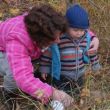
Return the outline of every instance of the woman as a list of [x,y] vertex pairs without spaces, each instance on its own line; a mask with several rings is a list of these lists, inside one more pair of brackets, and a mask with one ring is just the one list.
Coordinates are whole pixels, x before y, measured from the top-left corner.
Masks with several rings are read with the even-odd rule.
[[[47,84],[40,81],[39,78],[35,78],[33,74],[34,70],[33,69],[32,63],[31,61],[39,58],[41,54],[43,49],[48,46],[55,42],[59,42],[59,38],[66,30],[67,23],[65,19],[61,14],[56,12],[52,7],[46,5],[42,5],[42,6],[32,8],[29,12],[19,16],[12,18],[1,23],[0,24],[0,72],[3,77],[4,75],[4,83],[3,83],[5,91],[13,91],[18,87],[23,91],[28,94],[40,100],[45,103],[53,95],[52,99],[61,100],[70,99],[72,98],[65,93],[61,91],[59,91]],[[64,97],[60,98],[59,95]]]

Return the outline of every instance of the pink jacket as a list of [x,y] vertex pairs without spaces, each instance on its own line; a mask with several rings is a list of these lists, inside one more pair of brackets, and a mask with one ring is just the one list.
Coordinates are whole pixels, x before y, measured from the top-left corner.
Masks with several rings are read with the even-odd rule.
[[[22,16],[15,17],[7,20],[1,23],[0,24],[0,51],[2,51],[6,52],[6,53],[12,73],[16,82],[16,83],[20,89],[27,93],[36,98],[41,97],[38,95],[41,95],[43,92],[46,97],[50,97],[52,94],[52,87],[45,83],[42,83],[39,79],[34,77],[33,72],[33,67],[31,61],[32,59],[39,58],[41,53],[40,49],[38,48],[37,44],[34,44],[30,38],[26,30],[26,29],[25,25],[23,21],[24,19],[24,15],[20,15]],[[42,93],[40,93],[41,91]]]

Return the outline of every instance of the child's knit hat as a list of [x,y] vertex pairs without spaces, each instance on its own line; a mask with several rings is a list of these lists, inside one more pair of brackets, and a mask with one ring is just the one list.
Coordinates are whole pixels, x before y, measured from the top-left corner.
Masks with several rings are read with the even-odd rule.
[[87,29],[88,29],[89,25],[89,18],[88,14],[85,9],[80,6],[81,5],[76,4],[74,5],[72,5],[66,12],[66,17],[69,23],[69,26],[73,28]]

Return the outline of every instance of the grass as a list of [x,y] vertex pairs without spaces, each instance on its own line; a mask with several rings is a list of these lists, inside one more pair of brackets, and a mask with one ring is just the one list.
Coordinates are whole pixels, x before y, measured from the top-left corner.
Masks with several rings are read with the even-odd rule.
[[[100,61],[102,65],[102,69],[99,73],[99,75],[97,75],[93,74],[91,70],[89,69],[86,76],[85,75],[86,79],[85,88],[82,94],[81,100],[79,105],[75,104],[76,110],[110,110],[110,65],[109,67],[110,63],[110,0],[74,0],[74,1],[79,3],[87,9],[89,13],[90,17],[90,19],[91,29],[94,30],[98,37],[100,41],[99,51],[99,55]],[[39,5],[39,3],[47,3],[47,2],[57,9],[56,10],[60,11],[63,13],[64,13],[66,9],[66,5],[64,1],[65,0],[22,0],[16,1],[18,0],[13,0],[7,1],[9,0],[3,0],[6,2],[1,1],[0,6],[0,19],[3,20],[4,20],[13,16],[15,16],[20,13],[22,13],[30,8],[34,5]],[[16,110],[45,110],[43,105],[40,103],[34,100],[30,97],[20,92],[20,98],[16,99],[17,103],[17,105]],[[5,110],[5,108],[1,100],[0,102],[0,110]],[[69,110],[73,110],[73,106],[72,108],[68,109]]]

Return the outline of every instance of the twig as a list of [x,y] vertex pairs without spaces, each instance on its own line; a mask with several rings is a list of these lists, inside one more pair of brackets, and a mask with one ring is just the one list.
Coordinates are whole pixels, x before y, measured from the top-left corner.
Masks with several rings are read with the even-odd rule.
[[102,10],[101,9],[101,7],[99,7],[99,6],[95,4],[93,0],[88,0],[90,4],[97,8],[98,9]]

